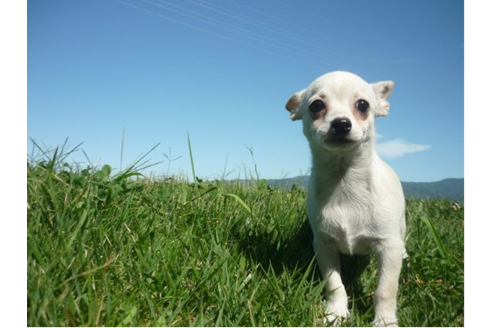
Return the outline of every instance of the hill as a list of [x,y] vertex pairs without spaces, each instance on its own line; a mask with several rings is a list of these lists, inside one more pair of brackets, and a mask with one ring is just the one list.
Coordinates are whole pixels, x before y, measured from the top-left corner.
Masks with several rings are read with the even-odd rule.
[[[427,199],[446,199],[464,202],[464,178],[450,178],[439,181],[433,182],[402,182],[402,185],[406,198]],[[294,185],[305,188],[307,187],[309,180],[309,176],[297,176],[299,177],[280,179],[273,179],[269,180],[269,185],[274,188],[285,188],[289,189]]]
[[449,199],[459,201],[464,201],[464,179],[450,178],[435,182],[402,182],[403,189],[406,197],[426,199]]

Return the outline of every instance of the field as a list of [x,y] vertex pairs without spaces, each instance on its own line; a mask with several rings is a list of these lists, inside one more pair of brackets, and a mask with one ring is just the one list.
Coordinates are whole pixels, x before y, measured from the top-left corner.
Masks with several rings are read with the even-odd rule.
[[[255,180],[252,184],[196,181],[190,184],[177,178],[147,179],[140,177],[135,166],[114,175],[110,167],[79,169],[63,163],[63,158],[56,154],[48,160],[28,162],[27,185],[28,202],[27,215],[27,326],[323,326],[323,282],[319,276],[311,246],[311,235],[306,222],[305,191],[294,187],[289,191],[271,189],[265,181]],[[454,209],[450,201],[408,200],[407,204],[407,249],[410,256],[404,263],[400,281],[398,318],[401,326],[464,326],[464,208]],[[373,316],[372,297],[376,284],[376,270],[374,257],[345,257],[342,261],[350,299],[351,315],[344,326],[369,326]]]

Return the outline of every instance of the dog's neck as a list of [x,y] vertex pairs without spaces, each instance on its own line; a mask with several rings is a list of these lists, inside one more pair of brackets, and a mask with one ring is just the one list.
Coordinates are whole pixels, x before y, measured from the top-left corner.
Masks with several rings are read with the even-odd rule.
[[324,176],[336,176],[334,177],[342,176],[352,171],[364,171],[370,169],[374,155],[374,143],[369,141],[361,144],[355,149],[345,152],[341,152],[317,151],[312,148],[312,165],[316,174],[320,174]]
[[322,152],[312,151],[312,161],[311,182],[316,184],[315,189],[317,194],[322,197],[328,196],[334,193],[350,193],[356,190],[362,192],[371,190],[373,182],[371,173],[373,160],[375,156],[374,149],[374,143],[369,141],[362,144],[355,149],[345,153],[324,151]]

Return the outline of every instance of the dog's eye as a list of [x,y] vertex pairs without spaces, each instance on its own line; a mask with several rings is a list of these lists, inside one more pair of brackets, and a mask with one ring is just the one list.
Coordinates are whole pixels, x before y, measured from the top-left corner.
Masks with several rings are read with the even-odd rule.
[[367,101],[363,100],[359,100],[356,102],[356,106],[357,110],[363,113],[365,113],[369,108],[369,103]]
[[319,99],[312,102],[309,107],[310,111],[314,112],[318,112],[324,109],[325,107],[324,101],[319,100]]

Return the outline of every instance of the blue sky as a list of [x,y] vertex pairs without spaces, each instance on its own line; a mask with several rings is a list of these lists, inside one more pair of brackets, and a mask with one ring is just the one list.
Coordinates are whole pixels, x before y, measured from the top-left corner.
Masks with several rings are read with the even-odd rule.
[[[396,85],[390,101],[391,108],[389,117],[377,119],[378,152],[395,170],[403,181],[436,181],[444,178],[464,176],[464,73],[463,68],[464,50],[463,1],[332,1],[148,0],[88,0],[82,1],[28,0],[27,113],[27,136],[50,147],[60,144],[68,137],[71,146],[83,142],[83,148],[93,162],[119,168],[122,130],[125,126],[124,167],[158,143],[159,147],[150,155],[153,161],[166,161],[152,169],[155,174],[191,174],[186,135],[191,137],[196,174],[205,179],[224,175],[233,179],[255,169],[248,148],[252,148],[260,177],[277,178],[308,173],[311,160],[300,122],[291,122],[283,106],[291,94],[306,87],[316,77],[333,70],[353,71],[369,82],[392,79]],[[76,161],[86,161],[80,152],[72,157]],[[169,165],[165,155],[170,153],[175,160]]]

